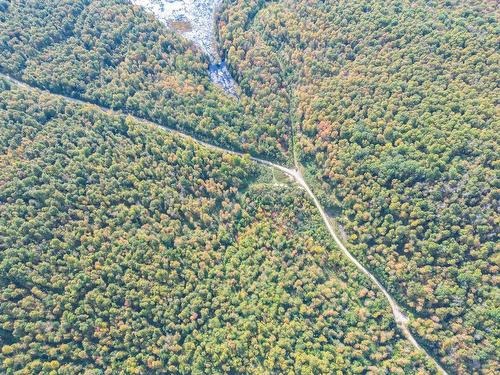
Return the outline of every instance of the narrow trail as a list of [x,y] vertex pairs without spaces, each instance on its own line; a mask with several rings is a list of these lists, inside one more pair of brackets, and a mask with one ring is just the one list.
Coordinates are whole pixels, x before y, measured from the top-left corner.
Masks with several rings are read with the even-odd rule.
[[[401,308],[385,288],[372,273],[365,268],[349,251],[339,238],[333,228],[328,216],[317,198],[304,179],[299,169],[291,169],[281,165],[253,156],[248,156],[251,160],[262,165],[279,170],[284,173],[292,179],[301,187],[305,190],[314,203],[322,218],[331,236],[337,245],[348,259],[378,287],[388,301],[396,323],[407,340],[418,350],[426,354],[428,358],[436,367],[441,374],[447,375],[447,373],[439,364],[416,340],[408,328],[409,318],[403,313]],[[244,153],[220,147],[198,139],[179,130],[166,127],[152,121],[123,112],[104,107],[93,103],[51,92],[47,90],[32,86],[3,73],[0,73],[0,78],[3,78],[11,83],[24,88],[37,90],[76,104],[83,105],[90,105],[106,113],[121,116],[129,116],[139,122],[145,123],[181,137],[203,146],[223,153],[227,153],[240,156],[249,155]]]

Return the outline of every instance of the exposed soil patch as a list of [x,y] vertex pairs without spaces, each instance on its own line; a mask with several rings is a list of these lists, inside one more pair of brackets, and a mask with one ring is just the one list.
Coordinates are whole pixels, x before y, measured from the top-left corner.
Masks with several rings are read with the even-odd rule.
[[189,21],[169,21],[167,24],[169,27],[176,31],[181,33],[190,32],[194,29]]

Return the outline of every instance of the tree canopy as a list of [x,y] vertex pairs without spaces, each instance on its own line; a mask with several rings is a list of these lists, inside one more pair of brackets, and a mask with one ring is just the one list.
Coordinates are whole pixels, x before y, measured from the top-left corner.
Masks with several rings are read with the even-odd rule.
[[11,88],[0,80],[0,231],[2,238],[0,249],[0,364],[1,372],[25,374],[38,373],[229,373],[297,372],[305,374],[330,373],[348,370],[353,373],[387,371],[405,373],[433,372],[432,367],[400,336],[384,297],[351,265],[333,245],[316,210],[301,191],[267,182],[265,172],[246,158],[218,153],[129,118],[109,115],[93,107],[70,104],[46,94]]
[[[297,155],[325,205],[339,214],[337,218],[356,257],[377,275],[399,301],[413,312],[412,331],[453,371],[494,373],[499,371],[498,327],[500,308],[498,301],[498,186],[499,125],[496,107],[498,103],[498,24],[496,3],[488,1],[287,1],[225,1],[219,21],[219,40],[232,70],[244,89],[267,111],[280,111],[284,123],[293,124]],[[275,84],[274,91],[283,93],[282,100],[263,100],[271,86]]]
[[207,58],[189,42],[171,32],[141,8],[123,0],[0,1],[0,71],[35,86],[124,113],[117,117],[91,104],[79,105],[33,89],[19,89],[0,79],[0,371],[10,374],[193,373],[435,373],[435,369],[399,334],[385,298],[335,247],[313,205],[302,191],[276,181],[276,176],[243,157],[216,152],[131,118],[127,113],[198,136],[215,144],[290,164],[293,148],[307,178],[337,222],[341,234],[355,256],[375,274],[410,315],[411,331],[454,374],[499,372],[498,233],[498,36],[497,3],[483,0],[411,1],[225,0],[217,20],[218,43],[241,90],[240,100],[227,95],[209,81]]
[[123,0],[99,0],[55,1],[34,1],[1,3],[0,14],[0,71],[14,76],[36,86],[149,119],[166,126],[176,128],[210,140],[222,146],[227,146],[269,158],[285,161],[288,145],[277,137],[275,128],[254,114],[246,105],[245,96],[239,101],[225,93],[210,82],[208,74],[208,58],[186,40],[169,31],[157,20],[141,8]]

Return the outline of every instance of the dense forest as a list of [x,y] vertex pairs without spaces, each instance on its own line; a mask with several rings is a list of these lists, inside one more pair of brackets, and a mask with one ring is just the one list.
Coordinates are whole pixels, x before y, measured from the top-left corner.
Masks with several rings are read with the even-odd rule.
[[208,76],[208,59],[188,42],[169,31],[157,20],[141,8],[122,0],[100,0],[56,1],[0,2],[0,72],[8,73],[33,85],[147,118],[163,125],[180,129],[211,140],[215,143],[277,160],[286,161],[288,146],[285,138],[277,136],[279,127],[272,121],[264,121],[242,95],[241,102],[227,95],[210,83]]
[[[281,122],[294,127],[296,155],[325,205],[335,212],[353,252],[412,313],[411,329],[450,371],[460,373],[498,373],[500,304],[498,298],[498,257],[499,191],[498,168],[499,142],[498,101],[499,95],[498,2],[485,0],[413,1],[402,0],[358,1],[237,0],[226,1],[218,22],[219,42],[234,75],[246,93],[257,101],[262,111],[281,113]],[[275,100],[268,95],[270,90],[281,97]]]
[[[314,207],[302,191],[244,157],[216,152],[132,118],[129,114],[189,133],[218,145],[291,165],[294,154],[302,171],[333,216],[349,249],[386,287],[410,315],[410,328],[417,338],[452,374],[500,373],[498,269],[499,194],[498,165],[499,31],[497,2],[486,0],[306,0],[224,0],[216,21],[218,45],[239,87],[238,99],[226,94],[209,80],[208,58],[141,8],[123,0],[0,1],[0,71],[37,87],[86,101],[88,105],[74,104],[35,89],[20,89],[0,79],[0,372],[9,374],[194,373],[373,373],[428,374],[436,371],[399,333],[386,300],[371,282],[358,272],[334,245]],[[124,113],[119,116],[104,112],[92,103]]]
[[127,373],[238,373],[291,372],[309,374],[344,372],[359,373],[433,373],[422,354],[417,352],[398,334],[387,303],[381,294],[334,248],[313,205],[297,189],[271,183],[266,172],[245,157],[226,155],[207,149],[130,118],[108,115],[93,107],[71,104],[34,90],[19,90],[0,80],[0,285],[0,371],[21,374],[46,373],[70,374]]

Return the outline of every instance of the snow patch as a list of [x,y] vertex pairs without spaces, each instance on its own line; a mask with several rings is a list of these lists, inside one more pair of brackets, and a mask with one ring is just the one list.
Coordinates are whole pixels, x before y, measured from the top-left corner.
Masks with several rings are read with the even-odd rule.
[[153,14],[168,27],[179,33],[191,41],[209,56],[210,63],[209,68],[209,74],[212,81],[216,84],[221,87],[229,94],[233,96],[237,96],[237,86],[230,74],[224,61],[222,61],[218,55],[214,33],[214,17],[221,0],[130,0],[133,4],[141,6]]
[[[214,18],[216,9],[221,0],[130,0],[133,4],[142,6],[147,10],[153,14],[170,28],[174,29],[195,44],[215,62],[218,60],[214,37]],[[179,22],[189,24],[190,27],[178,29],[174,25]]]

